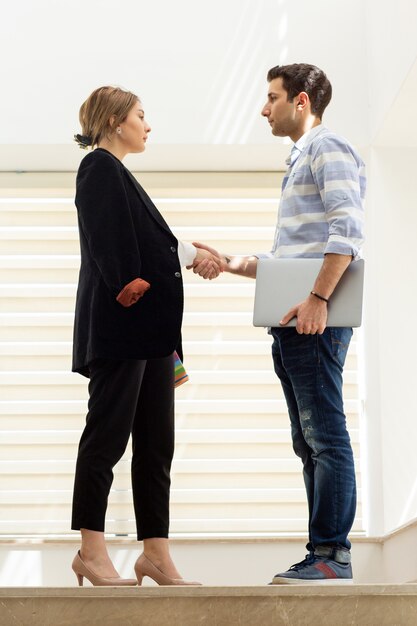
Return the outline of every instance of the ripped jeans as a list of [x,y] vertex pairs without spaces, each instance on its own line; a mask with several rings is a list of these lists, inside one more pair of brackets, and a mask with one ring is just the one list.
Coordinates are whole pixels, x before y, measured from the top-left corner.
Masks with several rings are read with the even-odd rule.
[[343,407],[342,388],[342,372],[352,333],[351,328],[327,328],[322,335],[299,335],[294,328],[272,328],[273,341],[272,350],[275,371],[280,379],[288,407],[294,452],[302,459],[304,483],[306,488],[309,512],[309,540],[308,549],[313,549],[320,545],[329,545],[350,548],[348,534],[353,524],[356,507],[356,486],[353,455]]

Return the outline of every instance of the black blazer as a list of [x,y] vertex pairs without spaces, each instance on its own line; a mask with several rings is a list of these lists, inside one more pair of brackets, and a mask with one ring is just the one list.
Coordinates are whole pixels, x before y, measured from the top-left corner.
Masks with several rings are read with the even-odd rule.
[[[73,370],[89,377],[89,363],[95,358],[144,359],[167,356],[179,347],[183,307],[183,284],[177,249],[177,240],[150,198],[132,175],[119,160],[106,150],[98,148],[86,156],[81,163],[77,174],[75,203],[77,208],[81,251],[81,263],[75,313],[73,354]],[[115,298],[127,284],[140,277],[150,283],[150,288],[134,305],[123,307]]]

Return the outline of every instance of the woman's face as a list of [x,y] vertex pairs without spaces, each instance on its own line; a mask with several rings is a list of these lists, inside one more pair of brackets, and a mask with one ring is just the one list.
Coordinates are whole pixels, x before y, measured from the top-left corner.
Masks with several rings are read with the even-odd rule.
[[142,104],[138,101],[129,112],[125,120],[119,125],[120,129],[120,133],[117,133],[117,137],[122,142],[127,153],[138,153],[144,151],[148,133],[152,130],[145,120]]

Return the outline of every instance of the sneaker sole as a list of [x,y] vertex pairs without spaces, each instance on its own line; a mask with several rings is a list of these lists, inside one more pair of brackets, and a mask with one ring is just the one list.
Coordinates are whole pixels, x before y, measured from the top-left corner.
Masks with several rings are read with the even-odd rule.
[[274,578],[270,585],[287,584],[298,584],[313,585],[320,584],[322,585],[353,584],[353,579],[304,579],[286,578],[283,577],[279,578]]

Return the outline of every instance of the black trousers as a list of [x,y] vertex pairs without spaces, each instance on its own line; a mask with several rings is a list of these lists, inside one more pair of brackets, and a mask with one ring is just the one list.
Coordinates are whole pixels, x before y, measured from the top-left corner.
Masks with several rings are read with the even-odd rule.
[[170,471],[174,450],[174,361],[172,356],[147,360],[122,360],[99,359],[90,364],[89,402],[85,428],[80,440],[76,468],[73,499],[72,530],[83,528],[104,532],[108,496],[113,479],[113,468],[125,452],[130,434],[132,434],[132,464],[131,469],[133,497],[138,539],[157,537],[168,537],[169,518]]

